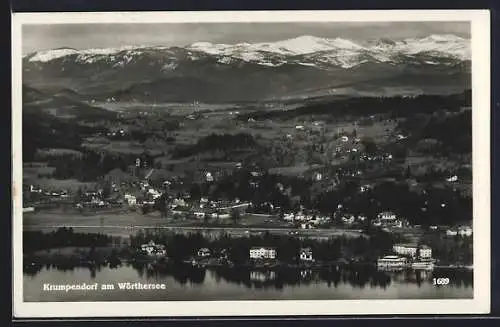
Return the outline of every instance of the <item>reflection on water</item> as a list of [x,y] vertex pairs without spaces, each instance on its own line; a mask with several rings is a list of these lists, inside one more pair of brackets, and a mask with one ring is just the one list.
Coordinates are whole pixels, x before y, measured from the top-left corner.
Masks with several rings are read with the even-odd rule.
[[[69,265],[30,265],[25,267],[25,276],[24,280],[26,301],[81,301],[87,299],[96,300],[169,300],[276,299],[318,299],[379,298],[471,298],[473,294],[473,274],[472,270],[446,269],[436,269],[432,271],[410,270],[395,272],[378,271],[375,266],[349,267],[336,267],[316,269],[283,268],[274,270],[261,270],[242,267],[217,267],[208,269],[186,264],[166,264],[159,266],[136,262],[131,264],[115,265],[89,265],[85,267],[77,267]],[[85,294],[85,299],[71,293],[46,294],[42,290],[44,283],[62,284],[67,281],[74,283],[91,282],[122,282],[126,281],[147,283],[153,281],[166,283],[169,291],[161,294],[157,292],[144,292],[137,297],[134,293],[122,294],[120,290],[106,294]],[[446,286],[433,286],[433,278],[449,278],[450,284]]]

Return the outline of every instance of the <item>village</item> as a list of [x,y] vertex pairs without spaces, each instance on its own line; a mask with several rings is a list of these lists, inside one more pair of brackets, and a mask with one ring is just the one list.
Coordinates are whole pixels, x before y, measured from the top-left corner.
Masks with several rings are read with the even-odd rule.
[[[261,119],[258,115],[245,119],[237,118],[227,122],[252,133],[226,134],[209,134],[189,146],[168,148],[170,153],[155,153],[148,151],[136,154],[118,155],[101,148],[92,148],[97,139],[106,137],[113,142],[127,142],[137,136],[127,128],[117,125],[86,139],[87,152],[77,157],[54,157],[53,151],[40,158],[51,163],[39,168],[35,162],[24,165],[28,176],[33,170],[37,175],[23,183],[23,210],[32,224],[38,224],[37,214],[64,215],[70,224],[84,224],[91,228],[130,229],[126,233],[142,228],[176,228],[175,233],[188,234],[196,230],[213,239],[225,235],[248,238],[268,232],[277,235],[284,235],[301,240],[330,241],[339,237],[368,238],[375,231],[393,235],[397,244],[404,242],[410,250],[395,246],[372,263],[380,269],[397,269],[402,268],[431,269],[442,256],[443,250],[437,250],[437,258],[433,258],[431,247],[448,242],[471,242],[472,229],[462,208],[467,208],[467,176],[451,168],[427,169],[430,163],[407,156],[406,143],[409,136],[394,129],[395,121],[374,115],[363,120],[334,123],[316,119],[294,119],[277,127],[278,121]],[[85,158],[94,158],[99,167],[97,176],[88,176],[83,168],[82,181],[76,180],[67,187],[59,186],[55,177],[68,166],[88,165]],[[252,263],[276,264],[277,249],[270,245],[261,245],[245,254]],[[194,256],[197,264],[223,260],[227,257],[210,248],[199,248]],[[305,247],[295,254],[301,264],[317,265],[321,261],[314,258],[312,249]],[[218,120],[210,115],[188,115],[182,123],[184,129],[202,119]],[[158,251],[146,241],[143,252],[153,256],[167,252],[165,246]],[[185,131],[173,129],[169,135],[180,139]],[[254,152],[260,156],[258,162],[248,154]],[[268,135],[260,133],[265,129],[274,131]],[[69,169],[68,175],[73,178],[75,171]],[[37,183],[45,179],[52,183]]]
[[[368,225],[389,232],[404,232],[405,230],[420,229],[425,227],[418,225],[413,225],[406,219],[397,215],[391,211],[382,211],[370,219],[364,214],[354,214],[344,209],[343,204],[338,204],[335,210],[328,214],[312,209],[305,208],[301,205],[293,209],[284,210],[270,202],[254,203],[250,201],[242,201],[237,198],[232,200],[222,199],[210,199],[204,196],[193,198],[189,191],[179,192],[172,192],[171,185],[176,181],[165,181],[160,184],[151,185],[147,177],[153,173],[155,169],[151,169],[143,180],[131,181],[120,181],[115,174],[110,174],[114,179],[109,179],[105,182],[109,187],[108,191],[102,188],[90,191],[79,192],[72,194],[65,190],[59,191],[48,191],[32,185],[26,191],[35,204],[24,208],[25,213],[35,212],[37,206],[41,210],[48,208],[65,207],[65,213],[72,209],[76,212],[90,212],[95,215],[108,212],[115,212],[120,213],[141,211],[143,215],[154,210],[162,200],[166,205],[166,209],[160,213],[167,221],[171,221],[203,224],[208,227],[215,224],[230,225],[234,227],[238,225],[245,226],[275,228],[287,228],[295,230],[303,230],[326,229],[338,227],[357,230]],[[472,227],[462,224],[455,226],[433,225],[425,226],[426,231],[439,233],[448,237],[472,237]],[[207,183],[215,181],[211,174],[207,172],[205,177]],[[254,172],[250,186],[254,183],[258,183],[258,173]],[[369,186],[362,186],[359,192],[364,192]]]

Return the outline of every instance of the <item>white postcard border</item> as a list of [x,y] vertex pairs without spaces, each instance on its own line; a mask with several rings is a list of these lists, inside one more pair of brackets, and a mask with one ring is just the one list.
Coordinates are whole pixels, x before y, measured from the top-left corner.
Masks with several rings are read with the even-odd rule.
[[[269,11],[209,12],[136,12],[92,13],[14,13],[12,20],[12,142],[13,178],[12,182],[13,202],[13,315],[17,318],[120,317],[125,316],[135,317],[238,316],[272,316],[404,314],[440,314],[489,313],[490,309],[490,117],[490,13],[486,10],[386,10],[367,11]],[[22,232],[22,86],[22,41],[21,26],[28,24],[126,23],[276,22],[322,22],[447,21],[471,21],[473,119],[473,197],[474,269],[474,299],[457,300],[336,300],[298,301],[289,300],[263,301],[197,301],[139,302],[60,302],[32,303],[23,301]]]

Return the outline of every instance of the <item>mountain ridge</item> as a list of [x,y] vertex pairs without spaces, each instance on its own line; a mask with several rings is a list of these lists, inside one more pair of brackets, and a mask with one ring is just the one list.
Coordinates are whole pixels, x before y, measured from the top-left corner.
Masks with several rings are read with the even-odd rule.
[[[441,92],[459,92],[470,86],[470,41],[450,34],[400,40],[383,39],[360,42],[338,38],[328,39],[307,35],[276,42],[258,43],[215,44],[207,42],[196,42],[184,47],[146,46],[126,46],[115,48],[76,50],[67,48],[31,53],[23,58],[23,82],[38,89],[67,89],[77,92],[83,99],[101,101],[135,101],[146,102],[169,101],[248,101],[285,98],[292,95],[302,97],[310,94],[344,92],[355,95],[357,84],[364,90],[374,90],[383,94],[387,89],[414,93]],[[390,81],[390,85],[384,85],[385,81]],[[347,90],[343,85],[350,85]]]

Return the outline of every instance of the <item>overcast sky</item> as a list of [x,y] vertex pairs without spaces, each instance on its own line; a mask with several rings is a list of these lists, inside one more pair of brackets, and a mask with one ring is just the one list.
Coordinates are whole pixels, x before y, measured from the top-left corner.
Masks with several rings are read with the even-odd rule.
[[269,42],[292,38],[303,35],[311,35],[319,37],[333,38],[338,37],[356,40],[366,40],[382,38],[398,39],[412,37],[423,37],[433,34],[454,34],[458,36],[470,38],[470,22],[405,22],[383,23],[351,23],[335,22],[333,23],[189,23],[155,24],[82,24],[23,25],[23,53],[65,47],[79,49],[113,47],[132,45],[140,45],[153,46],[157,45],[172,46],[182,46],[201,41],[221,43],[256,42]]

